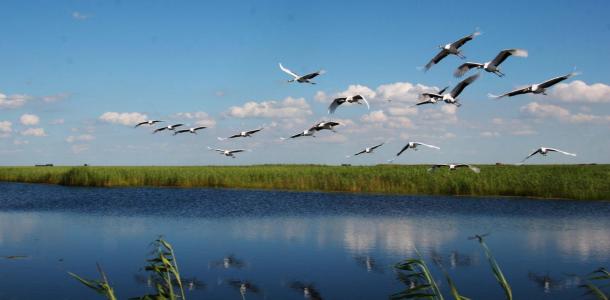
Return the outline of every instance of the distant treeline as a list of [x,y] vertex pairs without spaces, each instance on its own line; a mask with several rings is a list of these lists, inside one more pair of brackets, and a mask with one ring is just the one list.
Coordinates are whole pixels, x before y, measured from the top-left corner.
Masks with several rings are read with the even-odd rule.
[[467,169],[452,171],[445,169],[428,172],[428,166],[418,165],[338,166],[308,165],[257,165],[255,166],[219,166],[115,167],[59,167],[47,168],[25,167],[0,167],[0,181],[58,184],[69,186],[116,187],[150,186],[155,187],[199,187],[222,188],[269,189],[307,191],[424,195],[515,196],[588,200],[610,200],[610,165],[526,165],[522,166],[502,165],[482,165],[480,175]]

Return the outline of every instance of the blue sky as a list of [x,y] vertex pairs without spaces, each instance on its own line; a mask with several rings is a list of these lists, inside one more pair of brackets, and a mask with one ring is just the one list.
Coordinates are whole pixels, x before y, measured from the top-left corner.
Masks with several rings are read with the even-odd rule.
[[[440,151],[426,149],[405,153],[396,163],[470,162],[474,163],[517,162],[538,146],[556,147],[579,154],[576,158],[557,155],[532,159],[532,163],[610,163],[610,59],[610,21],[606,20],[610,7],[609,1],[512,1],[505,3],[486,1],[451,2],[413,1],[362,2],[352,1],[179,1],[1,1],[0,6],[0,70],[0,165],[28,165],[36,163],[115,165],[235,164],[278,163],[377,164],[391,158],[408,141],[419,141],[441,146]],[[486,62],[505,48],[526,48],[529,58],[510,58],[501,66],[507,76],[501,79],[487,72],[461,95],[463,106],[457,109],[443,104],[410,110],[419,92],[460,82],[451,75],[462,60],[450,56],[426,73],[418,69],[436,54],[438,45],[449,43],[478,29],[484,34],[462,47],[467,60]],[[335,95],[362,93],[372,102],[370,111],[360,106],[341,106],[333,117],[341,123],[336,133],[322,132],[315,138],[303,138],[281,142],[279,138],[299,132],[318,121],[329,119],[325,109]],[[575,69],[583,73],[549,91],[549,96],[522,96],[501,100],[488,99],[487,93],[500,93],[571,72]],[[170,122],[210,125],[198,135],[150,134],[151,128],[131,128],[134,121],[145,116]],[[316,79],[317,85],[287,84],[287,75],[278,70],[278,61],[299,74],[322,69],[328,72]],[[220,142],[215,137],[262,126],[267,128],[252,138]],[[207,147],[252,149],[233,160],[208,151]],[[374,154],[346,159],[348,155],[379,142],[387,142]]]

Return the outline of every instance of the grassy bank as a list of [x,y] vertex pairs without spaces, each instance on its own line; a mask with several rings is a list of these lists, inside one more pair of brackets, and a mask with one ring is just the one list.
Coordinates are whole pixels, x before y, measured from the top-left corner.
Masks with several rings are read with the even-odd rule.
[[116,187],[141,186],[244,188],[261,189],[281,189],[285,190],[401,194],[497,196],[516,196],[600,200],[610,200],[610,165],[544,165],[508,166],[482,165],[480,175],[467,170],[449,171],[445,169],[430,173],[426,171],[428,167],[416,165],[412,166],[391,165],[367,166],[272,165],[260,166],[213,166],[191,167],[0,167],[0,181],[59,184],[73,186]]

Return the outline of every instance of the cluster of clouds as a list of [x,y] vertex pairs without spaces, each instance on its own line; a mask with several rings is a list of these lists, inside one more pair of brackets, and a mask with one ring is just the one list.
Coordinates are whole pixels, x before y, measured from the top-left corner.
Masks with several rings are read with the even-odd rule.
[[108,123],[129,126],[133,126],[142,121],[148,120],[148,115],[137,112],[104,112],[99,118],[100,121]]
[[31,96],[20,94],[11,95],[9,96],[2,93],[0,93],[0,109],[13,109],[18,108],[26,104],[26,102],[32,98]]
[[566,102],[577,103],[610,103],[610,86],[602,83],[597,83],[589,85],[581,80],[575,80],[569,83],[559,83],[552,89],[549,95],[553,98]]
[[273,100],[258,102],[250,101],[241,106],[231,106],[224,115],[241,119],[246,118],[266,118],[279,119],[294,118],[298,119],[307,116],[312,115],[312,111],[307,101],[303,98],[296,98],[288,97],[280,101]]
[[175,114],[170,118],[180,120],[189,120],[195,126],[215,127],[217,121],[206,113],[207,112],[200,111],[196,112],[181,112]]
[[566,108],[552,104],[547,104],[536,102],[532,102],[521,107],[520,112],[526,117],[536,119],[536,120],[549,119],[557,120],[561,122],[576,124],[579,123],[610,123],[610,115],[597,115],[582,113],[573,113]]

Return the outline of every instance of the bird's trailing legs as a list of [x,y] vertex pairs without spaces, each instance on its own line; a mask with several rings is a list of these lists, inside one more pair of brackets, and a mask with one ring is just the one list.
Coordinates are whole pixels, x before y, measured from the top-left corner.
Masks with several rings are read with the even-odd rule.
[[499,77],[504,77],[505,75],[505,74],[498,70],[497,70],[493,72],[495,73],[493,74],[495,74]]

